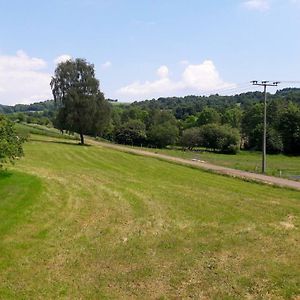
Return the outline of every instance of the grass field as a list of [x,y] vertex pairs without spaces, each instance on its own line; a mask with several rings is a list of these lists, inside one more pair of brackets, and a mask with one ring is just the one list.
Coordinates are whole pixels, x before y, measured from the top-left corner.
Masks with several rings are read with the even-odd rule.
[[77,135],[73,135],[63,134],[58,130],[52,127],[48,127],[41,125],[35,124],[15,123],[15,127],[18,133],[24,136],[29,136],[32,134],[36,135],[40,135],[58,138],[71,139],[79,139]]
[[[191,151],[183,151],[179,149],[164,149],[142,148],[145,150],[153,151],[164,154],[177,157],[188,159],[197,159],[205,161],[213,164],[227,167],[251,172],[260,173],[261,171],[261,162],[262,158],[260,152],[250,151],[241,151],[235,155],[222,154],[204,151],[199,152]],[[300,180],[300,156],[289,156],[281,154],[277,154],[275,155],[267,155],[267,175],[270,175],[278,177],[282,177],[296,180]]]
[[39,136],[32,136],[33,140],[25,145],[25,157],[0,175],[0,299],[183,299],[295,299],[300,293],[300,192],[246,182],[150,158],[137,156],[94,146],[78,146],[76,141]]

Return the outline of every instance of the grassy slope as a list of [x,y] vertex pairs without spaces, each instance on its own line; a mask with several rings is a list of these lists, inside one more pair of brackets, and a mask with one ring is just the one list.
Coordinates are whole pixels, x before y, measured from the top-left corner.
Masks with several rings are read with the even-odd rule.
[[[76,142],[51,139],[39,136],[25,146],[26,157],[17,163],[11,176],[0,178],[1,211],[0,226],[0,298],[33,298],[52,299],[61,297],[90,299],[111,298],[163,298],[207,297],[217,299],[239,299],[248,297],[288,299],[300,293],[300,246],[300,193],[242,181],[160,161],[101,148],[77,146]],[[6,221],[17,217],[12,226],[5,226]],[[29,204],[22,204],[25,198]]]
[[[191,159],[196,158],[213,164],[247,171],[252,172],[261,172],[261,152],[242,151],[235,155],[221,154],[203,151],[203,152],[186,151],[171,149],[163,149],[143,148],[146,150],[153,151],[164,154],[168,155],[187,159]],[[300,156],[290,156],[280,154],[276,155],[267,155],[267,174],[270,175],[279,177],[281,172],[281,176],[287,178],[291,178],[294,176],[300,176]]]
[[15,123],[15,127],[17,131],[19,134],[27,136],[31,134],[47,136],[56,138],[75,139],[76,139],[76,135],[60,134],[62,133],[58,130],[52,127],[48,127],[41,125],[35,124]]

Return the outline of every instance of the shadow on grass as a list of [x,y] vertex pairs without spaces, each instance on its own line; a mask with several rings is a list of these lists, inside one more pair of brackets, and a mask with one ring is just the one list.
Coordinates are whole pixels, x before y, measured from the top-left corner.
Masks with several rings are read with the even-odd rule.
[[7,178],[12,176],[12,172],[9,171],[5,169],[1,169],[1,166],[0,169],[0,180]]
[[83,145],[78,142],[77,143],[73,142],[69,141],[71,142],[64,141],[48,140],[31,139],[29,140],[31,141],[45,143],[49,143],[60,144],[76,146],[87,147],[89,147],[93,145],[85,144]]

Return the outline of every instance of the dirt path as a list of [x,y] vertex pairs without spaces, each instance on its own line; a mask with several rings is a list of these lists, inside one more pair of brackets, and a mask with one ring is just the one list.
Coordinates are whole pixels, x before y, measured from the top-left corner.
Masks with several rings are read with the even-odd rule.
[[248,172],[229,168],[221,166],[211,164],[206,162],[194,161],[166,155],[147,151],[120,145],[113,144],[102,142],[95,141],[91,139],[87,139],[90,144],[97,145],[121,151],[135,154],[145,156],[161,159],[172,162],[185,165],[196,167],[202,169],[213,171],[220,174],[224,174],[229,176],[242,178],[265,183],[266,184],[274,185],[283,187],[287,187],[295,189],[300,190],[300,182],[298,182],[286,179]]

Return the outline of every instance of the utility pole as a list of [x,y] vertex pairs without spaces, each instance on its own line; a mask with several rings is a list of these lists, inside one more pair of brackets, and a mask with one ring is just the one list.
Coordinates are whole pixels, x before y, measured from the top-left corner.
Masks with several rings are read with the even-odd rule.
[[267,126],[267,88],[268,86],[272,87],[277,86],[281,82],[275,82],[271,83],[268,81],[262,81],[260,82],[256,81],[252,81],[251,83],[256,86],[263,86],[264,88],[264,119],[263,136],[263,140],[262,159],[262,172],[263,174],[266,173],[266,144]]

